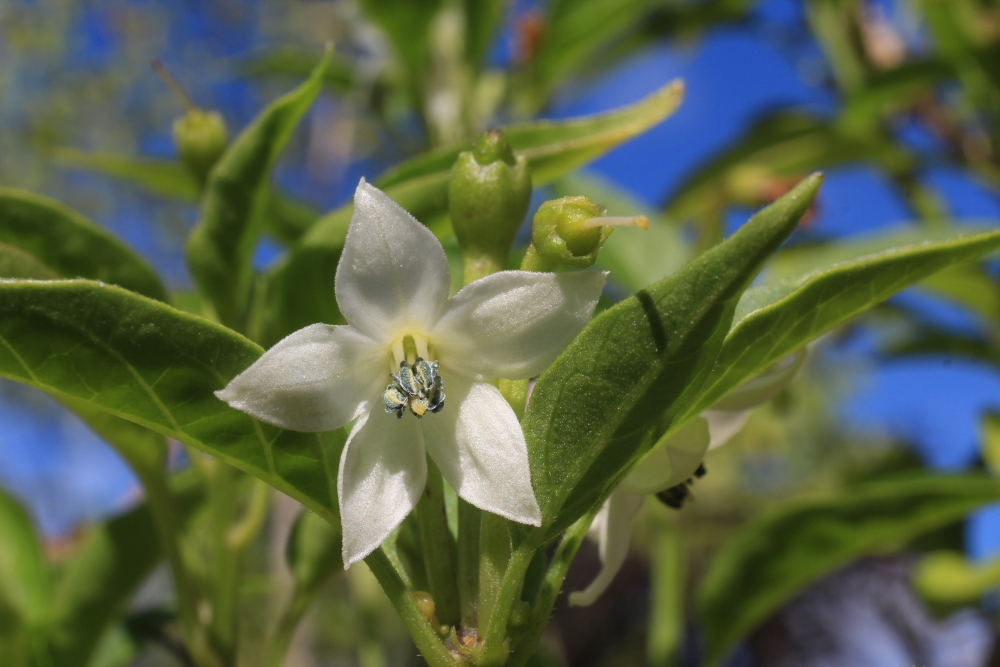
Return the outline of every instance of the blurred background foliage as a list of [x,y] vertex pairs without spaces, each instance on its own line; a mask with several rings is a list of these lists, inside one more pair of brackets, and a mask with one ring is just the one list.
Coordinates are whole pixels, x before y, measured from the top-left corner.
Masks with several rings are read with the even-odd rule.
[[[345,224],[343,205],[361,175],[404,194],[407,178],[439,178],[455,148],[483,128],[538,118],[562,119],[614,109],[649,97],[678,77],[686,80],[685,102],[666,124],[640,104],[634,123],[612,127],[600,146],[580,146],[575,164],[653,125],[647,132],[571,175],[556,167],[535,201],[584,192],[615,215],[646,213],[654,223],[647,232],[613,234],[598,262],[613,273],[609,296],[623,296],[672,271],[815,169],[829,174],[818,203],[770,272],[775,278],[830,261],[826,241],[898,229],[924,234],[959,224],[995,225],[1000,215],[1000,5],[988,0],[549,0],[166,1],[160,0],[6,0],[0,7],[0,184],[48,194],[104,225],[157,267],[178,304],[197,310],[181,247],[196,218],[197,182],[176,160],[170,128],[185,104],[149,67],[160,59],[199,108],[219,111],[233,137],[267,103],[309,75],[329,39],[337,44],[321,95],[277,165],[267,237],[256,248],[255,264],[282,273],[288,244],[305,237],[322,243]],[[694,484],[695,499],[678,513],[650,500],[636,524],[635,551],[609,592],[591,609],[559,608],[536,665],[695,665],[719,646],[741,645],[727,660],[734,665],[995,665],[1000,557],[1000,507],[984,508],[973,483],[922,509],[934,490],[912,488],[904,474],[922,469],[1000,469],[1000,327],[999,267],[988,264],[955,268],[897,297],[816,344],[804,373],[771,404],[756,411],[742,434],[707,460],[708,475]],[[55,562],[89,547],[128,516],[138,497],[136,482],[115,453],[65,410],[32,389],[1,383],[0,484],[27,507]],[[328,585],[297,633],[285,665],[359,664],[368,667],[414,663],[408,638],[367,570],[357,567]],[[279,500],[248,562],[242,660],[262,665],[253,637],[268,633],[274,591],[289,586],[283,547],[297,508]],[[158,569],[129,604],[129,612],[103,637],[90,665],[177,664],[157,631],[168,587]],[[441,200],[407,202],[407,206],[455,248]],[[566,588],[583,588],[598,566],[592,549],[574,567]],[[535,146],[530,127],[508,132],[516,149]],[[4,496],[0,522],[28,521]],[[272,342],[284,334],[261,322],[256,338]],[[304,305],[300,324],[324,318]],[[321,252],[312,269],[333,277]]]

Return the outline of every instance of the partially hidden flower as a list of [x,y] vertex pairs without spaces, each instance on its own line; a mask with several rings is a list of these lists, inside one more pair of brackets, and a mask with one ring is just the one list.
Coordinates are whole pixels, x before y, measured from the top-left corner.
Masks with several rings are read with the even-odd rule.
[[525,438],[514,412],[488,378],[525,379],[542,373],[589,321],[605,282],[605,273],[593,271],[558,274],[503,271],[470,283],[449,300],[450,273],[443,248],[433,234],[381,191],[362,180],[355,193],[354,211],[335,278],[336,299],[347,325],[312,324],[284,338],[216,394],[220,399],[262,421],[297,431],[327,431],[355,421],[341,456],[337,486],[343,533],[343,560],[347,567],[377,548],[416,505],[426,483],[428,454],[460,496],[473,505],[521,523],[540,525],[541,515],[531,484]]
[[803,349],[779,361],[765,371],[731,391],[697,417],[684,424],[664,442],[660,444],[635,466],[612,493],[598,512],[587,534],[597,542],[601,568],[597,576],[584,590],[571,593],[569,599],[570,606],[589,606],[606,590],[624,563],[629,547],[633,519],[639,511],[647,495],[660,493],[684,483],[694,475],[701,465],[707,452],[725,443],[738,433],[747,421],[752,408],[771,399],[787,386],[805,359],[806,353]]

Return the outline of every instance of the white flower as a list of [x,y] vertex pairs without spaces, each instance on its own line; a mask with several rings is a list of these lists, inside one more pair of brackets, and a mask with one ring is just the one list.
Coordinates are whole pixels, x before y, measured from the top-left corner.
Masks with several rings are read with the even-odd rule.
[[570,606],[589,606],[606,590],[623,564],[629,548],[632,521],[640,509],[647,494],[655,494],[683,483],[694,475],[708,451],[722,445],[734,436],[745,424],[752,408],[769,400],[787,386],[805,359],[805,351],[801,350],[776,363],[768,369],[733,390],[700,415],[684,424],[664,442],[655,448],[633,468],[609,497],[596,516],[587,535],[597,542],[602,567],[598,575],[583,591],[570,593],[569,601]]
[[428,454],[461,497],[480,508],[518,522],[540,525],[541,514],[532,488],[525,440],[516,415],[488,378],[526,379],[543,372],[589,321],[606,278],[596,270],[562,274],[502,271],[471,283],[449,300],[450,274],[444,250],[434,235],[391,199],[362,179],[355,193],[355,207],[335,279],[336,299],[348,325],[314,324],[287,336],[217,394],[222,401],[263,421],[297,431],[326,431],[355,421],[342,454],[337,485],[343,531],[343,557],[347,567],[376,549],[413,508],[425,487]]

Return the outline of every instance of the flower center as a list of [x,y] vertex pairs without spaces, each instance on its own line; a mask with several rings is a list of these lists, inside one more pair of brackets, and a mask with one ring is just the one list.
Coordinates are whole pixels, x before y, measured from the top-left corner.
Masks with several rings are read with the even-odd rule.
[[382,399],[386,413],[394,413],[401,419],[407,407],[418,418],[422,418],[427,412],[438,413],[444,406],[443,378],[438,374],[439,361],[428,362],[418,356],[413,364],[408,364],[405,358],[400,361],[398,374],[389,373],[393,381],[382,394]]

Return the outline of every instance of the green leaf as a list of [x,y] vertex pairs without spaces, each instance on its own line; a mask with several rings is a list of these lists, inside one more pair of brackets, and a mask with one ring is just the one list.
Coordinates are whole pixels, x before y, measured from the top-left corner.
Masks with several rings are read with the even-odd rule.
[[51,154],[56,164],[68,168],[103,174],[138,186],[153,194],[172,199],[194,202],[199,198],[199,186],[197,181],[187,168],[178,161],[125,156],[106,153],[89,153],[70,148],[58,148]]
[[[164,557],[158,538],[153,515],[147,504],[141,504],[126,513],[91,528],[77,551],[65,565],[53,595],[53,623],[50,635],[50,647],[53,665],[85,665],[114,620],[124,615],[127,603]],[[175,480],[173,486],[181,500],[182,518],[188,518],[200,500],[200,491],[193,476],[185,475]]]
[[959,520],[979,506],[1000,499],[1000,483],[987,478],[972,476],[941,477],[922,474],[889,480],[882,480],[845,489],[836,496],[788,502],[758,517],[737,532],[714,559],[697,596],[698,614],[702,621],[708,647],[708,664],[717,664],[726,651],[807,586],[836,569],[864,555],[892,553],[911,539]]
[[929,554],[919,563],[913,575],[913,585],[924,599],[933,603],[952,606],[965,605],[972,605],[1000,584],[1000,558],[982,563],[974,563],[962,554],[950,551],[938,551]]
[[422,92],[430,54],[430,31],[432,23],[444,4],[441,0],[359,0],[358,4],[362,11],[383,30],[394,48],[402,66],[406,71],[406,81],[413,93],[415,104],[422,104]]
[[783,111],[766,116],[749,127],[743,136],[691,174],[671,196],[665,211],[668,216],[677,221],[703,218],[734,197],[740,181],[749,170],[786,177],[797,177],[817,169],[859,161],[874,163],[890,171],[899,170],[913,162],[913,157],[883,136],[870,134],[856,135],[829,121],[800,112]]
[[[10,272],[1,275],[16,277],[47,277],[86,278],[114,284],[155,299],[165,300],[166,296],[164,289],[157,276],[149,266],[122,243],[99,227],[60,203],[45,197],[24,191],[0,188],[0,244],[18,249],[34,258],[35,264],[11,251],[3,252]],[[46,276],[28,275],[41,272],[38,263],[55,275]]]
[[[532,179],[536,186],[550,182],[591,161],[620,144],[641,134],[665,120],[675,112],[683,99],[684,87],[682,80],[674,80],[636,103],[603,113],[565,120],[538,120],[500,126],[513,150],[526,154],[532,169]],[[389,170],[376,180],[376,185],[390,193],[393,186],[417,178],[436,174],[447,182],[451,168],[460,152],[469,149],[469,144],[463,143],[455,146],[434,150],[406,161]]]
[[306,82],[270,105],[234,140],[211,172],[202,201],[201,218],[189,237],[186,248],[191,269],[201,288],[211,300],[222,322],[229,324],[239,323],[245,310],[252,280],[251,256],[260,231],[269,191],[268,183],[272,167],[295,127],[321,90],[323,77],[331,53],[330,49]]
[[14,246],[4,243],[0,243],[0,278],[13,278],[43,280],[57,279],[61,277],[58,273],[48,267],[38,259],[29,253]]
[[534,98],[532,108],[542,107],[555,88],[579,72],[612,44],[619,40],[632,29],[641,25],[644,15],[664,3],[659,0],[621,0],[615,3],[603,0],[556,0],[548,4],[550,8],[538,43],[535,47],[530,64]]
[[502,20],[505,3],[501,0],[463,0],[463,4],[465,20],[465,55],[468,63],[474,71],[478,71],[482,60],[486,54],[494,38],[496,28]]
[[[295,48],[282,47],[264,51],[240,58],[235,65],[236,70],[241,76],[258,77],[286,77],[298,79],[309,76],[321,60],[314,53]],[[350,91],[356,83],[351,64],[345,58],[334,54],[324,74],[324,83],[341,94]]]
[[34,649],[33,638],[43,631],[50,618],[51,595],[48,566],[30,519],[23,507],[13,498],[0,490],[0,560],[0,654],[5,657],[4,663],[13,665],[26,664]]
[[304,595],[311,599],[332,576],[343,571],[341,543],[341,531],[339,523],[335,526],[318,515],[308,511],[303,511],[296,520],[286,546],[286,559],[297,589],[296,595]]
[[[191,203],[197,202],[200,196],[199,186],[187,168],[179,162],[99,153],[87,153],[67,148],[60,148],[54,154],[57,163],[64,166],[102,174],[140,187],[152,194]],[[264,217],[267,231],[286,243],[297,241],[301,236],[320,216],[309,206],[295,200],[272,186],[266,200]]]
[[941,270],[964,261],[975,259],[1000,248],[1000,231],[957,233],[952,229],[943,240],[908,241],[928,233],[907,232],[856,244],[842,244],[833,248],[791,253],[787,263],[810,268],[806,272],[748,290],[741,299],[730,331],[719,355],[716,369],[701,389],[698,399],[685,414],[692,417],[708,407],[727,392],[775,362],[857,314],[905,288]]
[[597,504],[620,475],[656,441],[648,435],[660,421],[667,425],[711,371],[740,295],[771,253],[785,240],[813,199],[822,179],[820,174],[809,177],[787,195],[751,219],[732,236],[670,276],[654,284],[596,317],[537,382],[522,423],[528,446],[533,484],[543,517],[542,532],[546,535],[557,533]]
[[178,440],[217,457],[281,490],[331,521],[337,521],[336,477],[342,441],[337,433],[310,434],[287,431],[258,422],[225,404],[212,394],[259,357],[261,348],[227,328],[121,289],[81,280],[45,283],[10,281],[0,283],[0,375],[43,389],[60,398],[74,399]]

